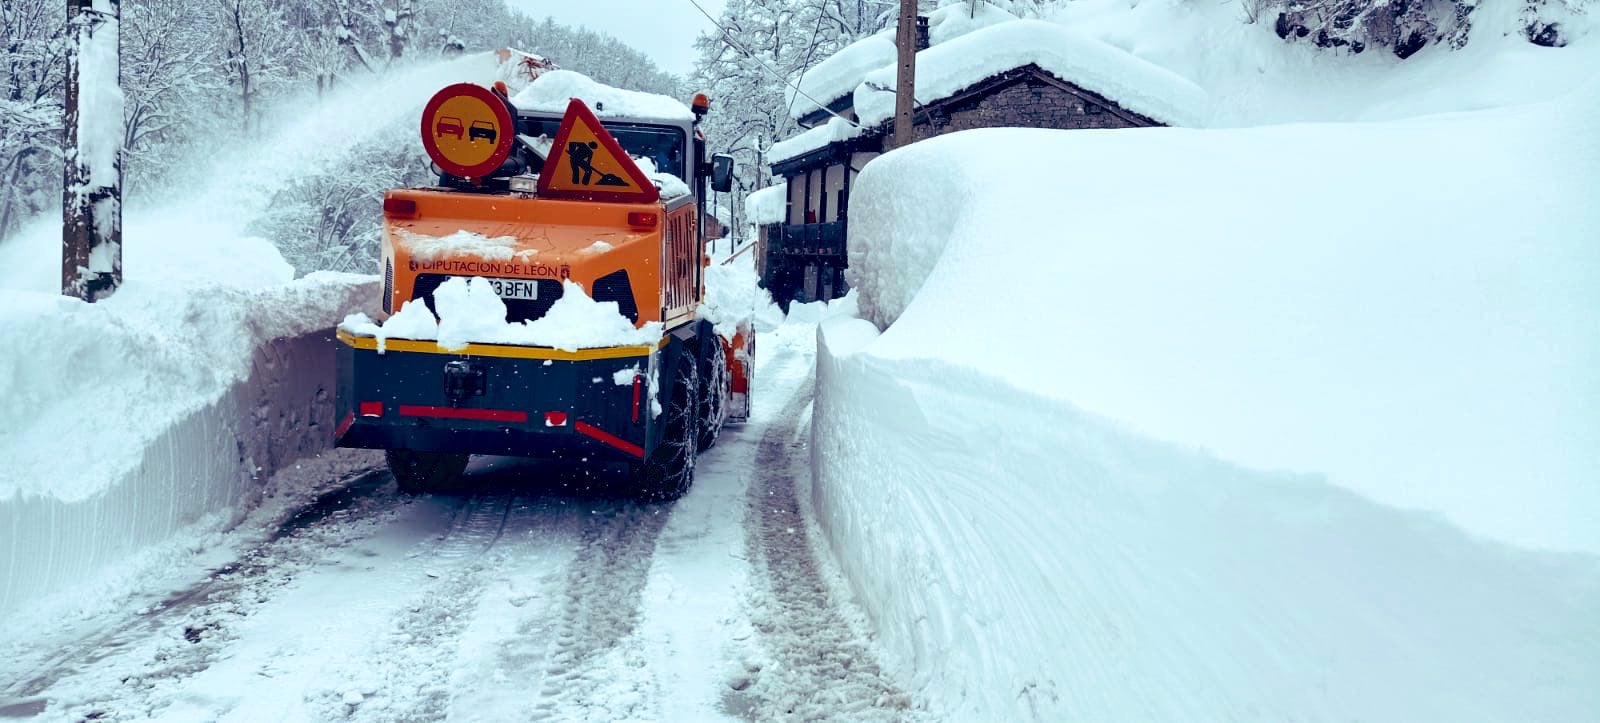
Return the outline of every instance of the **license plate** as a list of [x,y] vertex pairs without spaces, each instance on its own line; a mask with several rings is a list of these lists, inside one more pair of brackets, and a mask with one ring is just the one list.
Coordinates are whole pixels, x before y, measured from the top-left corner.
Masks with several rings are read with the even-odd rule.
[[515,279],[484,278],[502,299],[537,300],[537,282],[533,280]]

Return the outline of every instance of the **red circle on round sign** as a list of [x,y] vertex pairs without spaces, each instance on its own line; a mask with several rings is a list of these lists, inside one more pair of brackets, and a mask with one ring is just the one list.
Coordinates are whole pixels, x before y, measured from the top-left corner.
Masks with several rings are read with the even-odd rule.
[[485,87],[468,83],[458,83],[446,87],[431,97],[422,114],[421,133],[424,146],[430,157],[445,173],[464,178],[483,178],[494,172],[508,158],[514,142],[515,124],[508,103]]

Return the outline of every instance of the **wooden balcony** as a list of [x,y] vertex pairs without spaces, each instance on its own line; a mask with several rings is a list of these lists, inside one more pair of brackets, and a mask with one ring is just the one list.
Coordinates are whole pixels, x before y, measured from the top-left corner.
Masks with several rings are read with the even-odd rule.
[[782,256],[800,263],[817,262],[828,262],[838,265],[844,265],[846,256],[846,224],[842,222],[791,225],[775,224],[767,226],[769,253],[773,256]]

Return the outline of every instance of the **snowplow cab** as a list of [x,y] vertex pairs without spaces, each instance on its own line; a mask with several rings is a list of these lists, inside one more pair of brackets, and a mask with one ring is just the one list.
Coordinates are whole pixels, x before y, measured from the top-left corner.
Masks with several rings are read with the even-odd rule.
[[339,329],[338,444],[387,450],[391,469],[402,488],[413,491],[449,488],[472,454],[511,455],[628,466],[630,483],[644,500],[673,500],[690,486],[696,452],[713,444],[725,420],[747,409],[747,380],[736,382],[731,373],[748,369],[749,359],[696,315],[704,295],[705,243],[699,219],[712,170],[695,127],[699,117],[688,112],[599,117],[584,101],[570,98],[564,110],[518,108],[501,93],[463,83],[440,91],[425,111],[420,130],[440,178],[434,187],[390,189],[384,201],[382,321],[350,319]]

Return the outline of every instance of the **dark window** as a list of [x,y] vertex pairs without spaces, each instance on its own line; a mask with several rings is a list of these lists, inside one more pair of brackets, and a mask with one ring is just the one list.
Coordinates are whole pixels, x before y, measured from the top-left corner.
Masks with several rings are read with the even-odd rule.
[[592,297],[597,302],[617,302],[621,314],[634,324],[638,324],[638,310],[627,272],[623,269],[597,279],[594,283]]
[[[685,140],[683,130],[675,127],[639,124],[605,123],[606,130],[613,135],[624,150],[634,157],[651,158],[659,171],[670,173],[687,181],[687,173],[685,165]],[[519,134],[532,137],[547,136],[554,140],[560,125],[560,120],[521,117],[518,126]]]
[[392,260],[385,262],[382,304],[385,313],[392,313],[394,272]]

